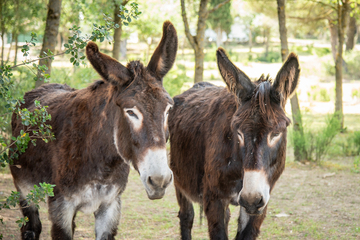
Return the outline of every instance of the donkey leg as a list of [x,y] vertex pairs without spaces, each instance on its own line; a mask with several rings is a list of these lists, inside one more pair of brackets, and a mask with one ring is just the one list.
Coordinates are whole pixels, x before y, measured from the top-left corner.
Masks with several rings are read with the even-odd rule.
[[219,199],[215,199],[209,195],[207,194],[204,199],[204,208],[205,212],[208,222],[208,227],[210,238],[211,239],[223,240],[227,240],[228,239],[227,235],[227,231],[225,222],[226,208],[223,203],[224,202]]
[[95,217],[95,226],[96,240],[114,240],[117,233],[117,230],[121,215],[121,201],[120,194],[112,203],[104,205],[104,204],[101,205],[98,210],[94,213]]
[[55,197],[51,197],[48,202],[49,206],[49,211],[50,219],[52,223],[51,231],[51,235],[53,240],[71,240],[73,237],[75,226],[76,206],[74,206],[72,202],[69,202],[63,199],[65,198],[56,194]]
[[231,214],[230,213],[229,204],[226,208],[225,212],[225,216],[224,220],[225,224],[225,228],[227,236],[228,236],[228,225],[230,218]]
[[264,210],[263,214],[255,216],[252,216],[248,215],[243,207],[240,207],[240,214],[238,220],[238,227],[237,234],[235,239],[238,240],[252,240],[257,238],[260,232],[260,227],[262,223],[266,216],[266,207]]
[[178,215],[180,221],[181,240],[186,240],[191,239],[191,230],[193,225],[194,215],[194,211],[192,203],[176,188],[176,195],[178,203],[180,207],[180,208]]
[[34,206],[33,205],[29,206],[26,200],[21,196],[20,201],[20,207],[23,214],[23,216],[28,218],[28,222],[24,225],[21,228],[21,236],[23,240],[38,240],[40,236],[42,229],[41,221],[40,221],[38,209]]

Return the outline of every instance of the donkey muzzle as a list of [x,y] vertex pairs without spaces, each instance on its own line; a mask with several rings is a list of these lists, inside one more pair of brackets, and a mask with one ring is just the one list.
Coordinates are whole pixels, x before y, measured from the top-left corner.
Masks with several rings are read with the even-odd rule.
[[245,208],[246,212],[251,215],[257,215],[262,213],[266,206],[270,198],[270,186],[268,183],[266,174],[262,171],[245,171],[244,176],[243,183],[243,187],[239,194],[238,201],[241,206]]
[[148,197],[152,200],[156,199],[160,199],[165,195],[166,189],[172,181],[173,177],[173,174],[169,167],[167,162],[167,158],[166,149],[149,149],[146,153],[143,160],[139,165],[139,171],[141,179],[147,193]]

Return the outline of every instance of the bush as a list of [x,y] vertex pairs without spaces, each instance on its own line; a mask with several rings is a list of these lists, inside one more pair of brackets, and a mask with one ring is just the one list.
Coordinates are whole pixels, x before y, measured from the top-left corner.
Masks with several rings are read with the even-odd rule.
[[186,75],[186,69],[184,65],[180,64],[176,64],[169,72],[164,78],[164,79],[163,83],[164,87],[170,95],[172,97],[181,93],[181,89],[183,86],[185,82],[189,82],[194,81]]
[[322,57],[326,55],[331,53],[331,50],[328,48],[313,48],[313,52],[319,57]]
[[290,136],[292,142],[294,146],[299,148],[297,149],[302,149],[301,159],[305,159],[313,161],[320,163],[321,160],[327,152],[330,147],[331,147],[331,143],[335,136],[340,132],[341,128],[340,121],[337,114],[332,115],[327,117],[327,118],[325,127],[316,130],[311,128],[308,128],[306,124],[303,124],[302,134],[299,132],[294,132],[294,130]]
[[332,99],[335,100],[335,90],[333,89],[329,90],[324,88],[320,88],[317,86],[311,86],[311,92],[307,92],[308,97],[312,100],[314,101],[327,102],[331,101]]
[[253,59],[256,61],[272,63],[281,63],[282,61],[280,51],[269,51],[267,55],[267,57],[265,53],[263,53],[257,56],[257,58]]
[[353,134],[353,136],[351,138],[355,148],[356,148],[356,152],[357,150],[356,154],[360,155],[360,131],[355,131]]
[[353,165],[353,167],[352,171],[356,173],[360,173],[360,156],[357,156],[354,160]]

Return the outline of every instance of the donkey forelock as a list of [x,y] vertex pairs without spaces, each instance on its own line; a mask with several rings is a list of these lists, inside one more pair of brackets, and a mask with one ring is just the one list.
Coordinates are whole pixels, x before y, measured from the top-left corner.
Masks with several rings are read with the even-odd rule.
[[262,75],[258,80],[254,82],[255,86],[250,98],[244,101],[242,101],[240,106],[241,110],[237,111],[233,120],[235,125],[237,122],[237,127],[243,127],[249,129],[255,128],[259,130],[259,125],[262,125],[261,128],[273,128],[280,124],[281,120],[285,121],[286,126],[291,123],[290,119],[286,116],[284,111],[281,107],[280,103],[281,96],[273,89],[272,85],[272,81],[269,76],[265,77]]

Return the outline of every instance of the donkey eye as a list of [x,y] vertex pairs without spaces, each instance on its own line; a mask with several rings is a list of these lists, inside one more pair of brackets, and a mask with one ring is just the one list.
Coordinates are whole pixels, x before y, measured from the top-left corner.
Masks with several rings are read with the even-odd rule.
[[127,113],[129,116],[138,118],[136,114],[131,110],[127,110]]
[[280,135],[280,132],[274,132],[276,133],[272,133],[272,138],[274,138]]

